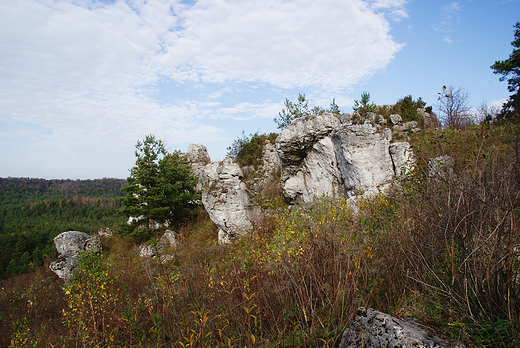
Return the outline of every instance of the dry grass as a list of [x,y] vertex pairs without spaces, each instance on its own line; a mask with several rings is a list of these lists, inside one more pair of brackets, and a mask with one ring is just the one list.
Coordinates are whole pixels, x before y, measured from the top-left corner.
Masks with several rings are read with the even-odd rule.
[[[116,236],[103,241],[105,249],[102,255],[86,259],[75,281],[65,285],[45,268],[4,282],[0,301],[2,330],[0,346],[51,346],[92,347],[96,346],[223,347],[335,347],[359,306],[368,306],[397,315],[417,317],[436,328],[446,338],[462,340],[469,346],[518,347],[519,311],[520,236],[518,230],[520,188],[517,128],[496,127],[489,129],[472,128],[466,131],[430,131],[413,139],[419,159],[415,175],[399,184],[401,188],[390,193],[360,200],[355,214],[346,201],[321,197],[311,204],[277,216],[269,215],[251,235],[227,246],[218,245],[216,228],[203,211],[195,222],[178,229],[180,246],[169,252],[174,256],[166,263],[138,258],[131,240]],[[454,156],[456,175],[449,180],[431,180],[425,174],[427,158],[443,154]]]

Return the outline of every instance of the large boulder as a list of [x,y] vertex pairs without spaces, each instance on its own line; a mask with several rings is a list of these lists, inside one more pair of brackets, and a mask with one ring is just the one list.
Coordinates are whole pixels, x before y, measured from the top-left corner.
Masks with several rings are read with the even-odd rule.
[[379,311],[372,309],[360,308],[358,314],[351,326],[344,331],[342,339],[339,348],[358,348],[365,347],[369,348],[390,347],[440,348],[446,348],[450,346],[438,337],[429,334],[411,321],[405,321]]
[[441,125],[436,115],[432,112],[427,112],[426,109],[422,108],[418,108],[417,110],[418,114],[422,116],[424,120],[424,128],[437,128],[441,126]]
[[329,113],[298,118],[282,131],[276,140],[277,149],[281,162],[281,178],[285,200],[289,203],[310,202],[314,197],[326,194],[336,198],[344,196],[351,197],[361,192],[372,193],[384,191],[389,187],[394,176],[400,174],[403,166],[409,166],[410,148],[403,143],[394,146],[391,152],[392,133],[389,128],[366,121],[362,124],[353,124],[353,118],[348,115],[339,116]]
[[330,137],[326,137],[313,144],[314,145],[308,149],[304,158],[293,176],[289,176],[285,170],[287,178],[283,183],[283,191],[286,202],[310,202],[315,197],[319,197],[325,194],[331,195],[335,197],[339,197],[345,194],[341,173],[339,172],[334,149],[334,145]]
[[77,231],[68,231],[60,234],[54,238],[56,249],[59,255],[59,259],[50,264],[49,268],[61,278],[67,281],[72,279],[73,272],[77,264],[76,261],[82,252],[100,252],[102,247],[99,236],[91,236],[83,232]]
[[308,151],[313,147],[315,143],[328,136],[335,128],[341,124],[340,118],[332,113],[327,113],[317,116],[313,115],[296,119],[280,133],[276,140],[276,146],[282,165],[282,182],[297,174],[303,161],[307,156]]

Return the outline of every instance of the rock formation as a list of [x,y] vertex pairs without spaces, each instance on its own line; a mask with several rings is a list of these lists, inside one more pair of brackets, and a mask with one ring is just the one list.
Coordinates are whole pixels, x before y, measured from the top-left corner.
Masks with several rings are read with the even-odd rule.
[[174,255],[167,254],[167,251],[169,247],[173,248],[177,247],[179,243],[176,234],[170,230],[166,230],[159,239],[159,240],[152,244],[149,243],[141,245],[138,250],[139,257],[148,258],[156,258],[159,254],[161,262],[165,262],[175,259]]
[[[325,113],[318,116],[314,115],[297,119],[281,132],[276,141],[277,150],[281,160],[282,168],[281,176],[284,198],[289,203],[311,202],[313,198],[326,194],[332,197],[353,196],[358,192],[371,193],[386,190],[395,175],[400,175],[403,167],[410,168],[413,161],[408,143],[400,143],[391,147],[392,134],[389,128],[368,122],[361,124],[353,124],[351,115],[347,114],[340,116],[329,113]],[[398,115],[393,115],[396,123]]]
[[[324,195],[337,198],[345,196],[352,197],[360,193],[372,193],[385,191],[391,184],[394,177],[408,173],[413,167],[413,157],[408,143],[404,142],[391,143],[392,131],[384,125],[375,123],[379,118],[374,113],[373,122],[365,121],[361,124],[355,124],[355,114],[336,115],[331,113],[325,113],[296,119],[278,135],[274,144],[266,137],[263,152],[262,165],[242,168],[229,157],[220,162],[211,162],[206,148],[202,145],[194,144],[190,145],[186,154],[199,181],[200,188],[203,188],[202,202],[211,219],[219,229],[219,238],[222,243],[249,232],[260,219],[261,213],[258,200],[264,197],[267,188],[281,185],[285,201],[290,204],[310,202],[316,197]],[[401,119],[399,115],[393,115],[392,122],[398,123]]]
[[405,347],[428,348],[446,348],[451,346],[449,345],[436,336],[430,335],[411,321],[405,321],[379,311],[371,309],[360,308],[359,312],[351,326],[345,330],[339,347],[344,348],[373,347],[371,348],[388,347]]
[[209,187],[203,191],[202,198],[203,204],[211,219],[218,226],[220,239],[225,239],[227,236],[232,237],[243,235],[252,230],[252,211],[253,207],[249,196],[246,190],[246,185],[242,181],[243,174],[238,164],[234,162],[229,157],[220,162],[214,162],[207,165],[204,170],[204,175],[209,181]]
[[419,114],[423,117],[424,121],[424,128],[437,128],[441,126],[441,125],[436,115],[432,112],[427,112],[426,109],[422,108],[418,108],[417,110]]
[[60,258],[50,264],[49,268],[61,278],[67,281],[71,280],[74,269],[77,265],[76,261],[81,252],[97,252],[101,251],[101,244],[99,236],[91,236],[85,233],[77,231],[68,231],[60,234],[53,239]]
[[204,185],[208,183],[208,179],[205,177],[204,172],[205,168],[211,161],[207,149],[204,145],[198,144],[190,144],[186,153],[186,156],[191,165],[193,172],[199,179],[196,189],[201,190]]

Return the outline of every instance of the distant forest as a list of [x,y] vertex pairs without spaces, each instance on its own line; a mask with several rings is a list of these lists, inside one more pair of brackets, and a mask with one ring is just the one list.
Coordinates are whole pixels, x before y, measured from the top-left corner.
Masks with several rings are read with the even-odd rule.
[[92,234],[102,227],[114,228],[125,219],[116,212],[120,207],[120,198],[126,193],[121,189],[127,180],[121,179],[70,180],[52,180],[8,177],[10,178],[0,178],[0,278],[6,278],[16,274],[23,273],[44,264],[46,260],[51,260],[57,256],[53,241],[54,237],[63,231],[76,230]]

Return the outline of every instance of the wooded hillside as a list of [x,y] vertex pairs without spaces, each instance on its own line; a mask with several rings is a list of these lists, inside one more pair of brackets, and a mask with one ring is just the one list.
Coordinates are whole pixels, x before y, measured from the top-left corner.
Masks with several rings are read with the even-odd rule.
[[121,179],[70,180],[52,180],[8,177],[10,178],[0,178],[0,278],[4,278],[27,271],[43,264],[45,260],[54,258],[56,254],[53,238],[60,233],[69,230],[77,230],[88,233],[94,232],[98,229],[105,226],[114,227],[124,219],[116,213],[121,204],[119,200],[124,192],[120,189],[127,180]]

